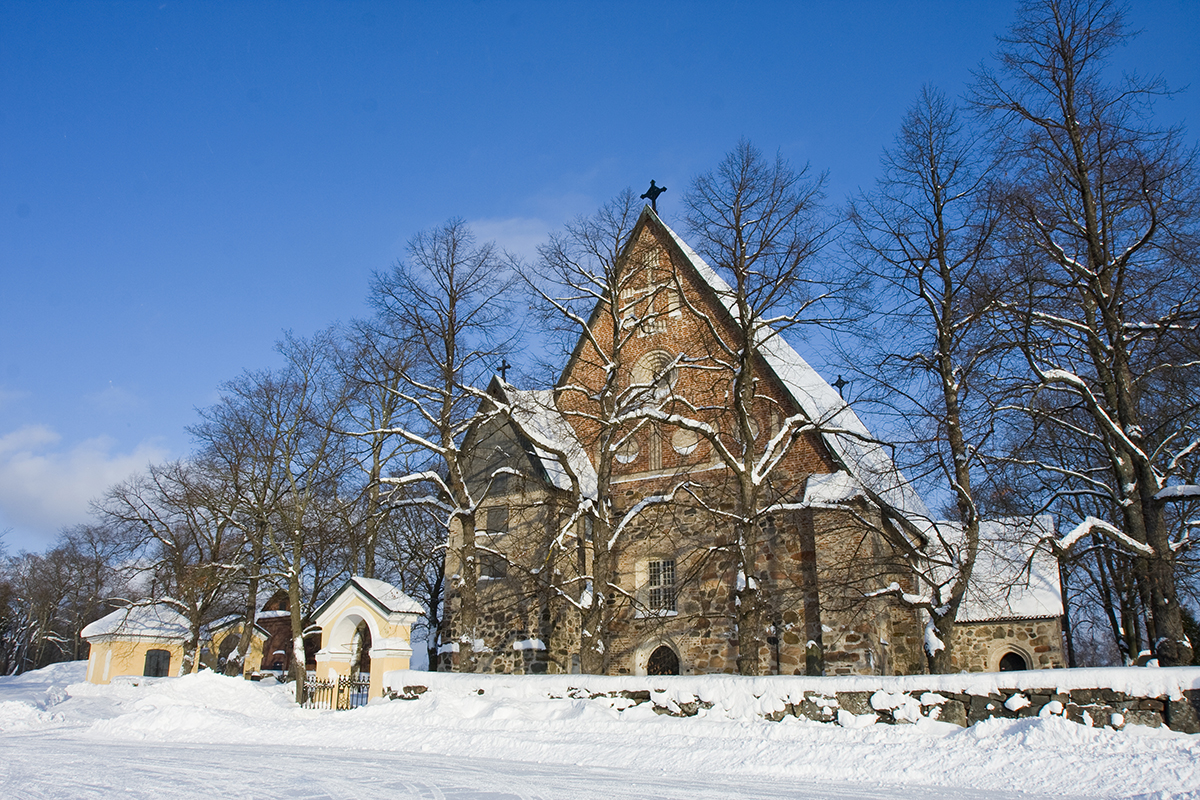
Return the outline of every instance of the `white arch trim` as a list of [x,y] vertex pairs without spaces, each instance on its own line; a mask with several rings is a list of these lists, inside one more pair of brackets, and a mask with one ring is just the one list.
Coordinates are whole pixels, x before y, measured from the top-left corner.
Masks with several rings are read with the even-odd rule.
[[325,645],[322,650],[331,654],[335,653],[348,655],[354,631],[357,627],[357,620],[365,621],[371,634],[373,644],[382,640],[378,624],[378,614],[360,604],[354,604],[342,610],[328,629],[329,633]]

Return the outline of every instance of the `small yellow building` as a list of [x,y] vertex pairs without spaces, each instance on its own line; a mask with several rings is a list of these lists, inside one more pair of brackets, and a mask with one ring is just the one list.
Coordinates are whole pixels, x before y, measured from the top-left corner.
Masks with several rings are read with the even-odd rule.
[[382,696],[383,676],[388,671],[408,669],[411,656],[411,628],[424,612],[420,604],[394,586],[382,581],[355,576],[351,578],[314,613],[314,623],[321,628],[321,647],[316,656],[318,680],[350,675],[353,658],[354,638],[360,629],[364,630],[360,667],[369,665],[370,685],[369,698]]
[[108,684],[114,677],[125,676],[161,677],[181,674],[184,651],[190,632],[188,620],[174,609],[161,604],[121,608],[86,626],[80,634],[90,645],[86,680],[95,684]]
[[[208,643],[206,657],[202,661],[202,665],[224,673],[227,660],[240,643],[245,623],[244,616],[239,614],[233,614],[215,621],[208,626],[205,638]],[[264,646],[269,637],[269,632],[256,623],[252,628],[248,652],[242,660],[242,674],[247,677],[258,670],[263,661]]]

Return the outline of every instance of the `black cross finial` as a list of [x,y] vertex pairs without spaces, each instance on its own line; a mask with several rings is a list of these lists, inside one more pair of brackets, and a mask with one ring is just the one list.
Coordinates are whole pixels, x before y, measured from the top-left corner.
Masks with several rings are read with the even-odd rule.
[[657,213],[657,207],[656,202],[659,195],[668,189],[665,187],[657,187],[654,180],[651,180],[650,187],[645,194],[640,195],[640,199],[649,199],[651,203],[653,212]]
[[843,390],[845,386],[849,385],[852,381],[847,381],[839,374],[836,381],[832,382],[832,386],[836,387],[840,395],[844,400]]
[[503,382],[507,383],[506,373],[509,368],[510,370],[511,366],[506,360],[502,358],[502,363],[499,369],[500,376]]

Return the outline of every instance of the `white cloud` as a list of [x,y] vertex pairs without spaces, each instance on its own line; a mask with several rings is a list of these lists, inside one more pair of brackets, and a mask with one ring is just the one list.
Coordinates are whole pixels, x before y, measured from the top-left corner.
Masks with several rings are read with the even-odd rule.
[[14,529],[6,541],[10,548],[41,549],[52,542],[60,527],[87,521],[89,501],[100,496],[110,486],[145,468],[149,463],[163,460],[169,455],[165,448],[154,442],[142,442],[128,452],[117,452],[115,441],[108,437],[95,437],[68,447],[60,447],[61,436],[46,425],[28,425],[0,437],[0,528],[10,526]]
[[547,241],[551,228],[550,224],[540,219],[532,218],[508,218],[506,219],[484,219],[468,221],[469,226],[474,233],[478,242],[494,242],[501,248],[529,260],[537,257],[537,246]]

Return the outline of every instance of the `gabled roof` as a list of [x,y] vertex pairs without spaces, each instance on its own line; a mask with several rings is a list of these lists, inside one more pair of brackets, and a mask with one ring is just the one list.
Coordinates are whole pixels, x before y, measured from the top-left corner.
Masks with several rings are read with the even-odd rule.
[[108,636],[133,637],[160,640],[186,640],[190,634],[190,625],[188,619],[174,609],[164,604],[154,604],[141,606],[131,606],[118,609],[84,627],[80,635],[86,639]]
[[345,593],[356,590],[369,603],[386,616],[393,613],[423,614],[424,610],[418,602],[397,588],[383,581],[359,576],[352,576],[312,614],[314,622]]
[[[875,439],[859,418],[833,387],[823,378],[775,331],[767,328],[757,345],[762,358],[809,420],[818,426],[821,437],[831,452],[852,477],[906,517],[912,523],[924,527],[932,517],[923,501],[909,482],[896,467],[886,448]],[[732,287],[647,206],[639,222],[648,221],[661,226],[703,282],[734,320],[738,315]]]
[[[226,629],[235,627],[241,624],[244,620],[244,614],[234,613],[225,616],[214,621],[207,626],[208,634],[213,636]],[[256,622],[252,627],[258,634],[264,638],[270,638],[270,632]]]
[[[1048,514],[1032,518],[1009,518],[982,521],[980,528],[980,543],[967,593],[957,617],[958,622],[981,622],[1006,619],[1055,618],[1064,614],[1057,558],[1037,543],[1054,535],[1053,519]],[[939,529],[955,523],[938,522]]]
[[532,455],[540,463],[551,485],[562,490],[571,490],[571,481],[557,453],[563,453],[568,466],[579,480],[581,493],[587,498],[594,498],[597,491],[597,478],[594,467],[578,438],[577,432],[555,405],[553,390],[519,390],[496,377],[489,387],[489,392],[496,392],[511,409],[513,422],[522,436],[528,440]]

